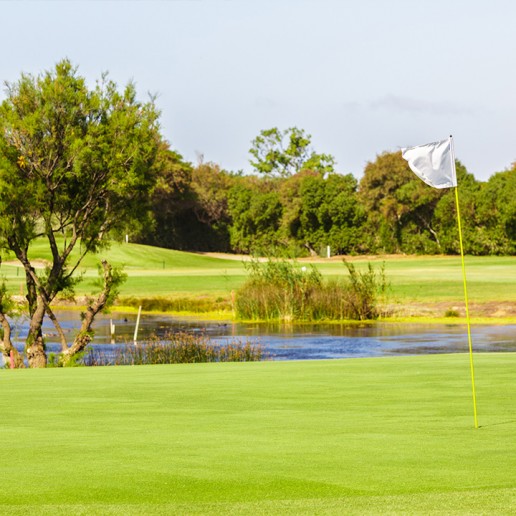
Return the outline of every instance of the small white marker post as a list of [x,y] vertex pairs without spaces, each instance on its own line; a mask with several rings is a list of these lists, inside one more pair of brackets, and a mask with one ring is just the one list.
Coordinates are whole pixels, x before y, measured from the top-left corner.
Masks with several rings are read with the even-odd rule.
[[327,247],[327,258],[330,258],[331,256],[331,249],[329,245]]
[[134,345],[137,346],[137,336],[139,327],[141,312],[142,308],[141,304],[139,307],[136,324],[134,335]]
[[110,329],[111,343],[114,343],[115,339],[115,325],[112,320],[111,318],[110,320]]

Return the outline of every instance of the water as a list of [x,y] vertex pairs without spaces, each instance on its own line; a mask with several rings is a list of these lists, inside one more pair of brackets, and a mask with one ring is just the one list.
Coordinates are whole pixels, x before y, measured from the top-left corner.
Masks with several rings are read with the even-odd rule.
[[[142,315],[137,340],[144,340],[152,335],[162,337],[171,332],[184,331],[207,334],[213,341],[223,344],[231,340],[248,341],[261,345],[267,355],[274,360],[332,359],[342,358],[468,352],[466,325],[377,323],[360,325],[326,324],[322,325],[299,324],[295,325],[283,325],[204,322],[192,319],[182,319],[161,315]],[[103,351],[113,350],[114,345],[133,342],[136,320],[136,314],[114,313],[110,315],[99,315],[94,325],[95,337],[92,345]],[[474,352],[516,351],[516,325],[473,325],[471,330]],[[58,317],[70,343],[80,324],[79,312],[59,311]],[[28,327],[28,321],[23,318],[13,322],[13,336],[18,348],[22,350]],[[46,320],[43,328],[49,352],[59,351],[58,338],[51,322]],[[110,338],[110,321],[115,325],[115,339]]]

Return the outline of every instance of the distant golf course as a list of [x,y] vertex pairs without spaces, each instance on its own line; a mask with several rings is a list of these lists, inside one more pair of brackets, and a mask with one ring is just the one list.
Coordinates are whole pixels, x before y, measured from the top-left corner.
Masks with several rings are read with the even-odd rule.
[[[134,244],[113,243],[109,248],[98,255],[88,255],[78,271],[84,278],[77,288],[77,295],[92,293],[97,276],[96,265],[102,256],[115,265],[123,266],[128,277],[121,289],[121,302],[128,297],[206,298],[210,300],[231,299],[231,291],[236,291],[244,282],[248,274],[241,257],[195,254]],[[390,285],[388,302],[393,305],[398,316],[425,316],[429,318],[443,317],[446,310],[453,309],[462,310],[464,299],[460,257],[426,256],[349,257],[359,270],[365,268],[369,262],[378,267],[385,263],[386,275]],[[516,319],[516,257],[474,257],[466,256],[469,297],[472,308],[472,317],[492,316]],[[19,295],[23,290],[24,273],[20,265],[7,257],[0,269],[0,274],[4,277],[11,292]],[[340,258],[313,260],[302,259],[302,266],[312,261],[325,277],[337,277],[348,273]],[[30,255],[43,266],[52,257],[42,241],[31,248]]]
[[4,400],[0,429],[4,444],[0,473],[6,484],[0,503],[1,514],[352,514],[512,514],[516,503],[516,420],[513,402],[516,398],[516,354],[488,353],[477,356],[477,393],[480,428],[474,430],[467,354],[297,362],[270,362],[0,371],[0,382]]

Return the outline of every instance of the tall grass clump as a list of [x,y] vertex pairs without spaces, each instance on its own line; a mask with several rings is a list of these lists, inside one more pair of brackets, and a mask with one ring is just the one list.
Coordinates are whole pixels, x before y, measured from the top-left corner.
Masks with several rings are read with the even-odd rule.
[[235,308],[237,316],[243,319],[260,320],[279,320],[290,321],[302,318],[307,309],[306,303],[311,297],[314,290],[320,289],[323,283],[322,274],[313,266],[307,267],[300,267],[292,261],[270,259],[266,262],[252,261],[244,264],[249,274],[248,279],[237,293],[236,297]]
[[358,271],[353,264],[343,261],[349,274],[341,279],[331,279],[325,280],[315,266],[301,267],[296,262],[281,260],[270,260],[262,263],[255,260],[247,265],[250,277],[237,293],[235,308],[238,318],[246,320],[314,321],[325,320],[366,320],[378,318],[380,314],[379,307],[380,298],[386,293],[387,283],[383,266],[377,272],[370,263],[365,271]]
[[89,366],[118,365],[180,364],[189,363],[224,362],[244,362],[259,361],[264,358],[262,347],[249,342],[231,341],[225,344],[213,343],[208,336],[179,332],[165,336],[163,339],[154,339],[135,345],[118,346],[110,353],[103,352],[91,347],[87,349],[87,353],[83,359],[83,364]]
[[230,311],[232,310],[231,298],[218,297],[216,298],[202,297],[177,297],[173,298],[159,297],[140,297],[128,296],[119,298],[117,304],[121,306],[128,306],[137,308],[141,305],[143,310],[147,311],[170,312],[191,312],[200,313]]

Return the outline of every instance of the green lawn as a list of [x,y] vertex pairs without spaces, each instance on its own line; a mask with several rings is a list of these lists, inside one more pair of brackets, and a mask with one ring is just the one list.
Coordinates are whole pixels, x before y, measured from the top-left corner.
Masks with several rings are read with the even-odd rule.
[[[98,256],[88,256],[79,270],[84,279],[77,289],[78,294],[90,293],[97,276],[96,264],[100,257],[106,257],[112,264],[124,266],[128,279],[121,289],[122,296],[195,296],[200,295],[229,297],[232,290],[238,289],[245,280],[247,273],[243,263],[238,260],[222,259],[141,245],[116,243]],[[391,297],[399,303],[412,302],[430,303],[441,302],[461,302],[464,298],[460,257],[389,257],[385,259],[386,273],[391,285]],[[466,257],[469,295],[471,302],[516,301],[516,257]],[[6,263],[4,258],[0,273],[6,279],[11,292],[20,293],[24,277],[22,268]],[[327,277],[341,276],[347,273],[345,266],[339,261],[323,261],[315,266]],[[48,260],[50,256],[42,241],[38,241],[31,249],[31,257]],[[354,259],[358,269],[367,267],[367,259]],[[373,263],[379,267],[384,260],[375,259]]]
[[468,358],[466,354],[324,361],[240,363],[0,371],[0,383],[4,401],[0,422],[3,450],[0,472],[3,483],[0,514],[394,514],[511,514],[516,506],[516,418],[513,411],[516,394],[516,354],[478,354],[475,359],[480,429],[473,428]]

